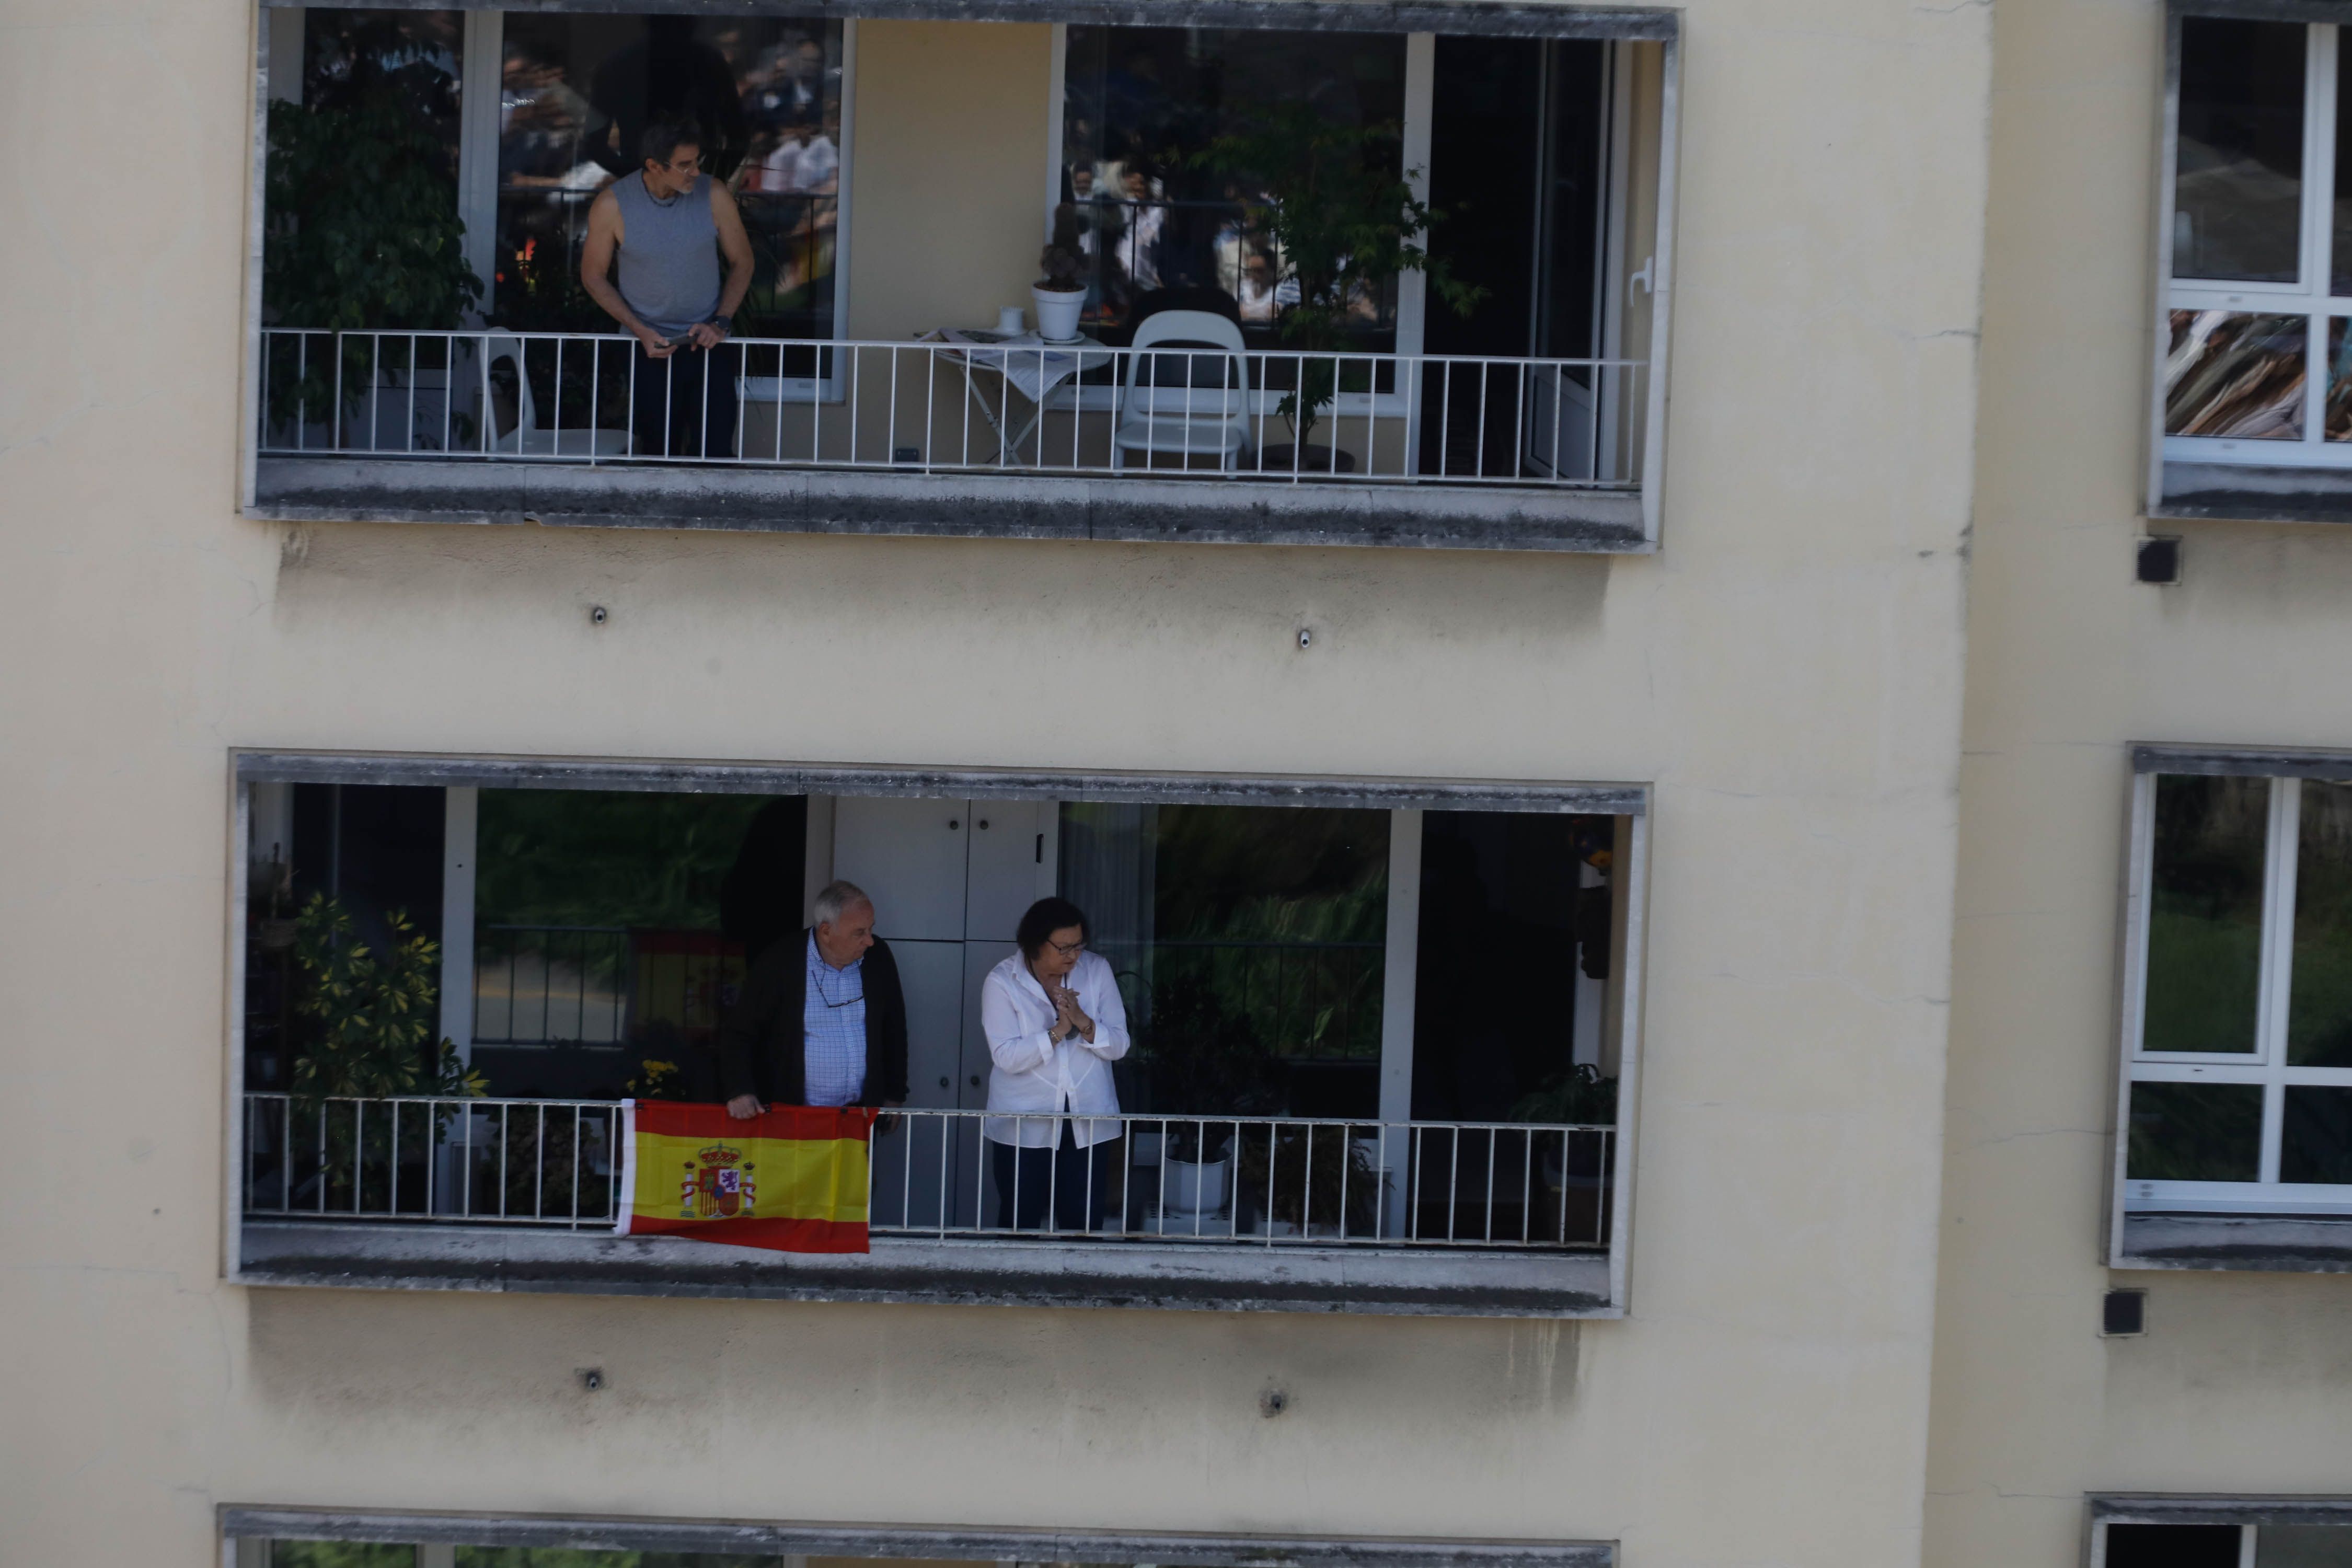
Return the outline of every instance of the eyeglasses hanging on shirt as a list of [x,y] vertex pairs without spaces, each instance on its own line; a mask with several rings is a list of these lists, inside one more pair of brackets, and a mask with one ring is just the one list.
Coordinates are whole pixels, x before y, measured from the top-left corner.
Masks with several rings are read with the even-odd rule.
[[812,973],[815,981],[819,998],[828,1009],[837,1009],[864,1001],[861,971],[861,981],[857,994],[837,1001],[825,994],[824,980],[822,973]]

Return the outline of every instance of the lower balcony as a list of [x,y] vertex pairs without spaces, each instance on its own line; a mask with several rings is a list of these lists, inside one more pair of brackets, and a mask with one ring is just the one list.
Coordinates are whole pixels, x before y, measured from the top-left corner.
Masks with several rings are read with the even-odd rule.
[[1642,361],[1306,352],[1245,348],[1237,329],[1205,311],[1127,347],[955,329],[910,342],[731,341],[716,351],[655,360],[615,333],[267,331],[263,335],[254,510],[268,517],[742,528],[847,532],[1622,551],[1643,549],[1648,367]]
[[844,1211],[870,1226],[869,1254],[789,1254],[669,1237],[618,1235],[625,1112],[612,1100],[314,1098],[249,1092],[243,1102],[239,1278],[247,1283],[868,1300],[1339,1310],[1490,1316],[1585,1316],[1610,1310],[1617,1139],[1613,1126],[1132,1115],[1090,1119],[1118,1130],[1087,1152],[1078,1181],[1058,1169],[1069,1149],[1020,1149],[1045,1184],[1085,1189],[1085,1213],[1013,1213],[1005,1187],[1033,1181],[983,1130],[985,1112],[919,1109],[890,1111],[876,1128],[863,1199]]
[[[1625,1306],[1644,795],[1633,786],[294,753],[241,753],[238,1103],[224,1127],[236,1277],[247,1283],[1539,1316],[1616,1316]],[[616,1231],[630,1102],[803,1101],[786,1018],[799,1022],[802,1068],[840,1030],[865,1031],[864,1072],[821,1095],[883,1109],[864,1152],[830,1150],[824,1219],[866,1222],[869,1253],[799,1255]],[[1040,1090],[990,986],[1045,951],[1029,921],[1042,911],[1077,929],[1097,1016],[1113,1029],[1083,1094]],[[880,1008],[814,1030],[774,976],[868,921]],[[1051,1107],[1076,1102],[1088,1125],[1057,1129]]]

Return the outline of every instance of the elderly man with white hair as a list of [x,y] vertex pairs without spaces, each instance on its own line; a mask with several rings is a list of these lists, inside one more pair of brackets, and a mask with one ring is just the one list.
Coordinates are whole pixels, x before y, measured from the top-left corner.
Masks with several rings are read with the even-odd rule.
[[908,1095],[908,1026],[899,975],[888,945],[874,936],[875,912],[871,898],[851,882],[835,881],[818,893],[803,942],[777,941],[751,964],[741,995],[719,1030],[720,1072],[729,1111],[736,1119],[758,1117],[770,1104],[826,1107],[902,1105]]

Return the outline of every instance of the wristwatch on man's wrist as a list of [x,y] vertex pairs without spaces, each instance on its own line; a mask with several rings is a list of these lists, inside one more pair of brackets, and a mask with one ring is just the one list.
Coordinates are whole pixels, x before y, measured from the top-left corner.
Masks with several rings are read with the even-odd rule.
[[731,334],[732,325],[731,316],[726,313],[716,313],[707,319],[707,323],[718,327],[722,332]]

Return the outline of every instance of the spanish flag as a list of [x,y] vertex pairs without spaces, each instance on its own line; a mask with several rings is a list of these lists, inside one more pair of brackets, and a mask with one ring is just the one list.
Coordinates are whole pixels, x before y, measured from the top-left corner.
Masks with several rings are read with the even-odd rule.
[[756,1119],[736,1120],[720,1105],[624,1100],[625,1142],[617,1235],[673,1234],[719,1243],[802,1252],[863,1253],[868,1250],[868,1141],[877,1112],[870,1108],[773,1107]]

